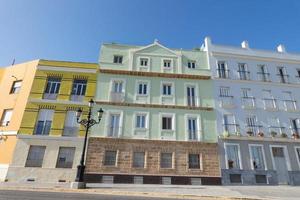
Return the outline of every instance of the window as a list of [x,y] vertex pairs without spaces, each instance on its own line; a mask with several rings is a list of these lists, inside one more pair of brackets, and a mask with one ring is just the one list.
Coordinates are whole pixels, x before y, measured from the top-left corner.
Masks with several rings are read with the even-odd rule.
[[162,129],[165,130],[172,130],[172,117],[170,116],[163,116],[162,119]]
[[223,121],[224,131],[228,132],[229,134],[233,134],[237,132],[237,125],[235,123],[235,119],[234,115],[230,114],[224,114],[223,117]]
[[163,168],[172,168],[172,157],[173,159],[172,153],[161,153],[160,160],[160,167]]
[[257,117],[253,115],[248,115],[246,118],[247,133],[248,132],[252,132],[250,133],[255,134],[259,132],[260,131],[260,127],[257,123]]
[[300,83],[300,69],[297,69],[297,71],[296,78],[298,83]]
[[220,87],[219,92],[220,92],[219,96],[220,94],[220,97],[231,97],[230,94],[230,88],[228,87]]
[[298,147],[294,150],[296,150],[296,154],[299,164],[299,168],[300,166],[300,147]]
[[150,59],[146,58],[140,58],[140,66],[148,66],[148,60]]
[[225,62],[223,61],[218,61],[218,65],[217,63],[218,67],[217,69],[218,73],[218,77],[221,78],[229,78],[229,70],[227,70],[227,67]]
[[20,80],[16,81],[14,81],[11,88],[10,93],[10,94],[14,94],[19,93],[20,89],[21,89],[22,81]]
[[113,81],[113,92],[116,93],[122,93],[123,91],[123,81]]
[[258,146],[250,145],[250,151],[252,167],[255,170],[265,170],[264,157],[263,152],[263,148],[262,146]]
[[196,63],[196,61],[189,60],[188,63],[188,68],[191,69],[195,69]]
[[251,93],[251,89],[249,88],[242,88],[241,91],[242,99],[241,97],[243,107],[246,108],[254,108],[255,106],[255,99]]
[[230,183],[242,183],[241,176],[241,174],[229,174]]
[[49,134],[51,128],[52,120],[54,112],[54,110],[46,109],[41,109],[39,112],[38,120],[35,127],[34,134],[37,135],[49,135]]
[[14,110],[10,109],[4,109],[2,114],[1,121],[1,126],[8,126],[10,122],[12,115],[12,111]]
[[147,95],[148,93],[148,84],[146,83],[139,83],[138,86],[138,91],[137,91],[139,95]]
[[163,84],[162,87],[162,94],[164,95],[168,95],[168,96],[172,95],[172,84]]
[[292,134],[295,133],[296,134],[300,134],[300,120],[298,119],[292,119],[290,120],[291,126]]
[[190,106],[196,106],[196,98],[195,91],[196,91],[194,86],[187,86],[187,105]]
[[146,127],[146,114],[137,114],[136,117],[136,128],[145,129]]
[[239,76],[240,80],[248,80],[250,79],[249,77],[250,73],[251,72],[247,71],[247,67],[245,63],[239,63],[238,67],[239,69],[238,68]]
[[113,63],[114,62],[116,64],[122,64],[123,58],[123,56],[119,55],[114,55]]
[[189,140],[198,140],[198,133],[197,118],[190,117],[187,119],[188,129],[188,136]]
[[163,60],[163,67],[166,68],[171,68],[172,67],[171,64],[172,61],[170,60]]
[[109,132],[108,136],[113,137],[117,137],[119,136],[120,128],[120,114],[111,114],[110,117],[110,121]]
[[75,151],[75,147],[60,147],[59,150],[58,158],[57,159],[56,168],[72,168],[73,164],[74,157]]
[[145,164],[144,166],[145,162],[145,152],[134,152],[133,155],[133,167],[138,168],[144,168]]
[[79,127],[79,124],[77,122],[76,111],[70,110],[68,112],[67,110],[64,126],[63,136],[77,136]]
[[87,80],[81,79],[74,79],[73,83],[72,92],[71,94],[73,95],[84,96],[86,92],[87,82]]
[[264,90],[262,91],[263,95],[263,100],[265,109],[272,109],[270,110],[276,109],[276,100],[273,96],[271,92],[271,90]]
[[26,162],[25,167],[42,167],[43,160],[45,152],[46,147],[44,146],[30,146]]
[[106,166],[116,166],[116,163],[117,151],[105,151],[104,164]]
[[200,169],[200,155],[198,154],[189,154],[188,157],[188,163],[189,169]]
[[56,99],[57,97],[57,95],[59,91],[61,83],[61,78],[55,77],[48,77],[46,88],[44,94],[44,98],[47,99]]
[[293,97],[291,92],[287,91],[284,91],[283,94],[283,99],[284,97],[283,101],[286,111],[296,111],[297,108],[296,103],[296,102]]
[[286,73],[286,69],[283,67],[278,67],[278,74],[277,75],[279,76],[281,84],[282,83],[288,83],[288,75]]
[[239,146],[234,144],[226,144],[226,148],[225,151],[226,149],[227,163],[228,169],[240,169],[240,165],[239,152]]
[[270,117],[269,119],[268,117],[268,122],[270,134],[272,134],[273,131],[274,133],[275,131],[276,135],[281,133],[284,132],[284,127],[281,127],[280,124],[279,118],[275,117]]
[[266,82],[270,81],[270,77],[269,79],[270,74],[269,74],[265,65],[258,65],[258,73],[257,73],[259,77],[259,80],[265,82]]

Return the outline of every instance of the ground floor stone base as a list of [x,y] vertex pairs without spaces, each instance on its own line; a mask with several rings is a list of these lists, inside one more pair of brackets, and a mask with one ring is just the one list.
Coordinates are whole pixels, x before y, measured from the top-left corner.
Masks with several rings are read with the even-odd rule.
[[[73,137],[49,136],[42,136],[18,135],[17,142],[14,153],[13,157],[12,162],[8,168],[6,179],[9,182],[45,182],[49,183],[68,182],[73,182],[75,179],[77,167],[79,163],[82,150],[83,142],[83,138]],[[44,152],[42,156],[38,156],[42,158],[42,160],[39,160],[40,166],[30,167],[26,166],[28,159],[29,151],[31,146],[40,146],[45,148]],[[66,159],[71,165],[67,167],[61,167],[57,166],[58,160],[60,159],[59,154],[60,148],[69,147],[74,148],[74,155],[71,157],[67,157],[67,155],[62,159]]]
[[[213,143],[182,141],[145,140],[138,139],[103,138],[99,137],[90,137],[89,142],[86,164],[86,173],[85,178],[86,182],[101,183],[131,183],[154,184],[172,184],[195,185],[217,185],[221,184],[221,175],[220,170],[217,144]],[[173,156],[168,161],[168,167],[165,166],[166,162],[162,158],[165,153]],[[199,158],[199,162],[197,160],[191,160],[191,156]],[[136,159],[140,159],[137,163],[141,166],[135,166]],[[137,152],[140,157],[134,157]]]

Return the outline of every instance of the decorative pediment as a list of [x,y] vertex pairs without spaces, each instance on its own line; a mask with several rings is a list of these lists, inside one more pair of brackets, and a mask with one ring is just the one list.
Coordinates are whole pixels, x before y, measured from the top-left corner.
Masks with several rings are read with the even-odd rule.
[[162,45],[156,40],[155,39],[154,43],[153,43],[149,45],[136,50],[135,53],[142,54],[152,54],[163,55],[178,56],[178,54],[174,51]]

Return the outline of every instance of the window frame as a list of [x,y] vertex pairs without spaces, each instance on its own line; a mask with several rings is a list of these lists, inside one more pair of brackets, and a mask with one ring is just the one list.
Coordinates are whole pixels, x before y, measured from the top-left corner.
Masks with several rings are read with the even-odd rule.
[[[254,170],[267,170],[267,166],[264,147],[262,144],[249,144],[248,146],[250,158],[251,169]],[[264,165],[264,169],[255,169],[253,163],[253,158],[252,149],[250,149],[254,147],[258,147],[261,148],[262,152],[263,161],[262,161]]]
[[196,69],[196,60],[188,60],[187,67],[189,69]]
[[[146,167],[146,161],[147,155],[146,151],[133,151],[132,154],[132,168],[141,169],[145,169]],[[137,163],[135,161],[135,154],[139,154],[137,153],[143,153],[143,166],[141,167],[142,166],[137,166]]]
[[[10,94],[18,94],[20,92],[22,85],[23,80],[15,80],[17,81],[13,81],[10,91],[9,95]],[[14,87],[16,83],[17,84],[18,83],[20,83],[22,84],[18,87]]]
[[[10,123],[12,119],[13,115],[13,108],[9,108],[7,109],[3,109],[0,123],[0,127],[5,127],[9,126]],[[6,121],[5,125],[4,122],[4,121],[7,115],[7,112],[11,112],[10,113],[9,121]]]
[[[187,168],[190,170],[202,170],[202,155],[201,153],[197,153],[191,152],[193,153],[187,153]],[[191,167],[190,158],[191,155],[197,155],[198,157],[199,167]]]
[[[160,160],[159,165],[160,169],[174,169],[174,160],[175,156],[174,158],[174,152],[160,152],[159,155]],[[166,167],[162,166],[162,162],[163,164],[162,159],[163,158],[162,155],[164,154],[171,154],[171,167]]]
[[[124,56],[119,54],[115,54],[117,55],[113,55],[113,63],[116,64],[123,64]],[[116,61],[118,62],[115,62]]]
[[[45,159],[46,146],[40,145],[30,145],[28,151],[26,160],[25,164],[25,168],[30,167],[41,168],[43,167],[44,157]],[[31,148],[34,148],[32,147],[37,147],[41,148],[42,147],[43,152],[42,159],[39,164],[40,165],[33,166],[32,164],[30,165],[27,163],[29,159],[29,156],[31,152]],[[33,160],[32,158],[31,160]]]
[[[106,149],[104,153],[102,165],[106,167],[117,167],[118,163],[118,158],[119,152],[118,150],[108,149],[107,150]],[[107,164],[106,160],[107,152],[115,152],[114,164],[110,165],[111,164]]]
[[[239,170],[243,170],[242,160],[241,159],[241,155],[240,144],[238,143],[224,143],[225,155],[225,163],[226,169]],[[239,168],[229,168],[228,159],[228,146],[232,146],[231,145],[237,146],[238,154],[239,164]]]
[[[74,160],[76,151],[76,147],[72,147],[60,146],[58,151],[57,158],[56,167],[54,168],[61,168],[72,169],[74,164]],[[60,161],[59,160],[61,151],[63,150],[61,149],[66,149],[73,150],[73,152],[72,159],[69,159],[73,161],[72,162],[71,166],[67,165],[68,164],[60,165],[59,163]]]

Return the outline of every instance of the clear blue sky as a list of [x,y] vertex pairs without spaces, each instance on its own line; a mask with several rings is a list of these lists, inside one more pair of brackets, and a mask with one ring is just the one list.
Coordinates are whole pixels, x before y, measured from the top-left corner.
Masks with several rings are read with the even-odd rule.
[[97,62],[100,45],[105,42],[115,42],[129,44],[146,45],[153,42],[156,37],[165,46],[176,48],[193,48],[201,45],[205,36],[211,36],[213,42],[222,44],[239,45],[242,40],[248,40],[252,48],[273,49],[281,42],[286,46],[287,51],[300,52],[300,1],[292,0],[211,0],[80,0],[0,0],[0,66],[10,65],[14,57],[17,63],[38,58],[90,62]]

